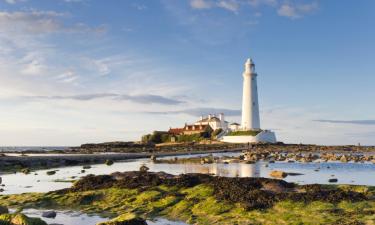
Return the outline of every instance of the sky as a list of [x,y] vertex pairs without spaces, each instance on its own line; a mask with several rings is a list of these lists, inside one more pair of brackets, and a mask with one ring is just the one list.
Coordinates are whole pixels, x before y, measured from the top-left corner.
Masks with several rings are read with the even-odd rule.
[[375,50],[375,0],[354,1],[348,0],[182,0],[0,0],[0,146],[68,146],[109,141],[137,141],[144,134],[157,130],[167,130],[171,127],[180,127],[196,121],[200,115],[223,112],[228,122],[240,122],[242,90],[242,74],[246,59],[251,57],[257,65],[261,128],[275,130],[278,140],[287,143],[302,143],[334,145],[354,144],[375,145]]

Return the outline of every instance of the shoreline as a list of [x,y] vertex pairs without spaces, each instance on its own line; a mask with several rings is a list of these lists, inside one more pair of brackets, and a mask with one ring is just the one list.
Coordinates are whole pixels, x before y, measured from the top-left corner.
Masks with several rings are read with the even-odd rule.
[[0,175],[18,171],[21,169],[26,168],[33,170],[44,169],[50,169],[68,166],[75,166],[95,164],[105,163],[108,159],[114,162],[126,160],[131,160],[149,158],[153,155],[157,157],[179,156],[184,155],[190,155],[209,154],[213,153],[236,152],[242,152],[246,148],[235,148],[233,149],[202,150],[191,151],[161,152],[152,153],[148,152],[138,153],[121,153],[99,154],[71,154],[51,155],[47,155],[15,156],[6,156],[0,157]]

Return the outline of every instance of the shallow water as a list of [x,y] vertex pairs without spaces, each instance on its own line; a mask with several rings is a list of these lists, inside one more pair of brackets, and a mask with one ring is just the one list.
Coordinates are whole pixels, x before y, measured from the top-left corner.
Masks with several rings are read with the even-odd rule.
[[[225,164],[221,163],[207,164],[155,164],[146,159],[132,160],[114,163],[111,167],[103,164],[93,165],[91,169],[87,169],[85,173],[81,173],[82,166],[78,166],[58,168],[55,175],[49,176],[45,173],[50,170],[40,170],[27,175],[20,173],[2,175],[3,184],[5,184],[3,194],[11,194],[29,192],[46,192],[70,187],[72,183],[66,182],[56,182],[56,180],[68,180],[77,179],[88,174],[109,174],[118,171],[132,171],[139,170],[139,167],[144,164],[152,171],[163,171],[171,174],[196,173],[214,174],[220,176],[237,177],[268,177],[271,170],[280,170],[287,172],[301,173],[304,175],[296,176],[289,176],[284,179],[289,182],[295,182],[301,184],[310,184],[314,183],[329,184],[328,179],[333,177],[338,179],[339,184],[375,185],[375,164],[369,163],[348,163],[332,162],[294,163],[278,162],[270,164],[261,161],[254,164],[235,163]],[[225,155],[230,156],[238,155],[241,153],[218,153],[213,156]],[[181,157],[190,157],[188,156],[178,156]]]
[[[83,213],[72,211],[57,211],[56,210],[57,214],[55,218],[46,218],[42,217],[42,213],[47,210],[26,209],[21,212],[28,216],[33,217],[38,217],[42,219],[49,224],[70,225],[94,225],[98,223],[103,222],[110,220],[110,218],[106,218],[95,215],[90,215]],[[187,225],[183,222],[173,221],[161,218],[156,218],[153,220],[147,220],[147,225]]]

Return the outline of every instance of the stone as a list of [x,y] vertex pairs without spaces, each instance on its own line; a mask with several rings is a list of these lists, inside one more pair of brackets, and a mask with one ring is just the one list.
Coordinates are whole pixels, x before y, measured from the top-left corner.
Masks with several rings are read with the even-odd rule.
[[48,225],[47,223],[39,218],[36,218],[28,217],[25,215],[21,213],[16,213],[18,214],[6,214],[0,215],[0,224],[20,225]]
[[135,214],[131,213],[127,213],[129,214],[124,214],[119,216],[119,217],[114,218],[114,219],[107,222],[99,223],[96,225],[147,225],[147,223],[143,218],[137,217]]
[[53,171],[47,171],[46,174],[48,175],[52,175],[56,174],[56,171],[52,170]]
[[330,183],[334,183],[338,182],[338,179],[336,178],[332,178],[328,180]]
[[29,174],[31,172],[29,168],[25,168],[20,171],[25,174]]
[[106,165],[109,166],[113,165],[114,161],[113,163],[113,160],[107,159],[105,162]]
[[42,217],[49,218],[55,218],[57,214],[55,211],[46,211],[42,213]]
[[140,167],[140,171],[143,172],[147,172],[149,169],[147,166],[143,165]]
[[341,162],[348,162],[348,160],[346,156],[344,155],[342,155],[340,159]]
[[283,178],[287,177],[288,174],[282,171],[279,171],[275,170],[273,171],[269,174],[271,177],[278,178]]
[[0,205],[0,216],[1,214],[5,214],[9,213],[9,211],[7,207],[3,206]]

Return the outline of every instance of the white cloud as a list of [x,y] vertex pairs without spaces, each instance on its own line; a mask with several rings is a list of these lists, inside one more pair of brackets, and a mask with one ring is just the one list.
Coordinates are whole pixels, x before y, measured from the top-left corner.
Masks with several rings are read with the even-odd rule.
[[76,81],[79,77],[73,70],[68,70],[64,72],[56,77],[57,80],[64,83],[72,83]]
[[318,9],[318,4],[315,2],[311,2],[313,3],[305,4],[298,4],[294,5],[289,3],[286,3],[282,4],[278,10],[278,14],[281,16],[287,17],[293,19],[301,18],[302,17],[306,14],[312,13],[313,12]]
[[261,5],[277,6],[278,2],[278,0],[248,0],[248,2],[251,6],[256,7],[257,7]]
[[19,2],[24,2],[27,0],[5,0],[6,3],[11,4],[15,4]]
[[204,0],[190,0],[190,6],[194,9],[208,9],[212,7],[212,5],[210,1]]
[[[199,10],[205,10],[215,8],[220,8],[236,13],[242,8],[248,6],[255,8],[262,6],[262,5],[277,9],[278,15],[289,18],[294,19],[302,17],[307,14],[311,13],[318,9],[318,2],[314,1],[310,3],[303,3],[291,1],[273,0],[212,0],[190,0],[190,4],[191,8]],[[254,16],[258,17],[262,14],[258,11]]]
[[222,0],[218,3],[218,7],[220,7],[228,10],[233,12],[237,12],[239,9],[239,3],[237,1],[233,0]]

